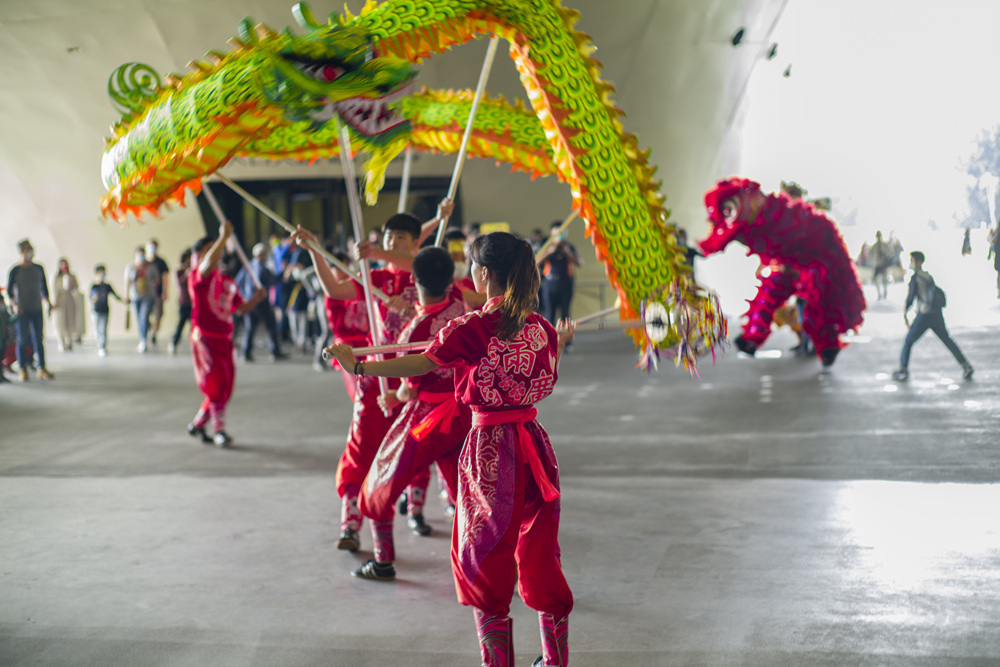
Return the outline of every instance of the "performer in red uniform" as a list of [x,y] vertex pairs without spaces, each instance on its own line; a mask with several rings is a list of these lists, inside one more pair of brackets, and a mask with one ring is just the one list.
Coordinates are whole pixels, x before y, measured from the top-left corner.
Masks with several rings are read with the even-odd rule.
[[[353,298],[348,301],[333,299],[324,295],[324,303],[333,343],[341,343],[356,347],[365,346],[370,339],[370,329],[365,302]],[[347,393],[353,403],[356,397],[357,379],[353,374],[352,369],[343,369],[334,359],[333,363],[341,372]],[[331,271],[338,282],[342,282],[351,279],[337,267],[331,267]],[[337,259],[346,264],[350,261],[349,256],[341,251],[334,254]]]
[[543,654],[534,665],[567,665],[567,623],[574,600],[562,572],[558,545],[559,495],[558,465],[547,435],[536,419],[533,404],[551,393],[557,377],[557,366],[563,347],[573,336],[572,325],[563,319],[556,330],[533,311],[537,301],[539,278],[530,244],[500,231],[480,237],[470,247],[473,278],[479,291],[489,296],[483,311],[470,313],[450,323],[424,353],[378,362],[356,361],[348,346],[332,346],[330,350],[344,366],[354,365],[357,374],[412,378],[444,366],[454,366],[456,398],[473,409],[473,424],[459,460],[459,505],[452,545],[452,562],[459,602],[474,607],[484,665],[506,667],[513,664],[511,619],[507,616],[516,580],[524,603],[539,611]]
[[[266,291],[259,287],[248,302],[244,303],[232,278],[220,272],[218,267],[224,248],[232,233],[232,227],[227,221],[221,225],[219,239],[203,238],[193,246],[191,262],[192,266],[188,279],[188,289],[192,302],[191,323],[191,342],[196,383],[205,398],[193,420],[188,426],[188,433],[220,447],[227,447],[233,440],[225,431],[225,410],[232,393],[235,377],[235,356],[233,342],[233,313],[243,316],[266,296]],[[214,434],[211,439],[204,430],[210,418]]]
[[[401,410],[398,406],[386,415],[378,404],[379,384],[373,377],[358,378],[353,415],[345,450],[340,460],[336,477],[338,495],[342,498],[341,531],[337,546],[341,550],[356,551],[360,546],[359,530],[362,522],[358,499],[362,485],[381,442]],[[416,312],[417,290],[410,270],[416,248],[415,243],[421,232],[421,223],[409,214],[397,214],[388,219],[383,228],[383,249],[376,248],[365,242],[355,247],[354,256],[358,261],[370,258],[387,262],[386,268],[371,270],[372,285],[391,297],[388,305],[377,301],[387,343],[396,341],[400,333]],[[324,259],[314,247],[319,243],[312,233],[300,227],[292,237],[299,245],[308,248],[325,294],[330,299],[364,302],[363,287],[353,280],[338,281]],[[399,380],[392,380],[388,386],[391,391],[399,388]]]
[[[410,527],[416,531],[415,525],[425,525],[420,501],[418,510],[414,510],[415,495],[422,501],[426,489],[428,466],[436,461],[452,499],[457,495],[457,466],[459,451],[471,424],[471,413],[467,406],[460,406],[455,398],[453,369],[442,367],[424,375],[405,379],[398,390],[384,394],[380,399],[380,405],[391,409],[402,403],[404,407],[381,444],[362,488],[359,505],[362,514],[371,520],[375,556],[352,574],[363,578],[385,580],[395,579],[393,529],[395,501],[407,486],[410,506]],[[428,247],[419,252],[413,262],[413,272],[420,299],[417,315],[400,335],[398,343],[431,340],[452,320],[465,313],[465,305],[452,282],[454,264],[447,251],[438,247]]]

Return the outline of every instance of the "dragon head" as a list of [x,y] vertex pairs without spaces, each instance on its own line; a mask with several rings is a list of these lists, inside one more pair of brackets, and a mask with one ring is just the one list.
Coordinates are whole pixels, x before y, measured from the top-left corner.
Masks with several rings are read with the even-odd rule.
[[[411,62],[380,54],[374,46],[370,36],[358,28],[344,24],[337,15],[331,15],[329,22],[322,24],[316,21],[307,5],[300,3],[294,7],[293,12],[298,23],[310,32],[299,37],[286,30],[280,43],[282,48],[267,53],[274,75],[264,83],[264,95],[274,104],[281,107],[295,120],[310,119],[320,126],[337,114],[358,135],[376,140],[386,134],[395,135],[406,123],[393,107],[394,103],[405,94],[404,90],[417,74]],[[241,38],[253,40],[249,20],[240,25]]]
[[716,187],[706,193],[704,198],[711,227],[710,235],[699,242],[699,246],[706,255],[721,251],[743,231],[756,217],[760,209],[758,198],[763,198],[759,183],[746,179],[733,178],[718,183]]

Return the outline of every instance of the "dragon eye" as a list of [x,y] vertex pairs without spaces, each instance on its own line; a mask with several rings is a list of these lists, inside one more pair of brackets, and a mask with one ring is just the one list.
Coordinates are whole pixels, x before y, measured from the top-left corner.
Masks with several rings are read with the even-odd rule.
[[327,82],[332,82],[344,74],[343,68],[336,66],[324,66],[317,77],[322,81]]
[[722,203],[721,210],[724,221],[728,223],[731,223],[735,221],[739,214],[739,206],[737,200],[733,199],[727,199]]

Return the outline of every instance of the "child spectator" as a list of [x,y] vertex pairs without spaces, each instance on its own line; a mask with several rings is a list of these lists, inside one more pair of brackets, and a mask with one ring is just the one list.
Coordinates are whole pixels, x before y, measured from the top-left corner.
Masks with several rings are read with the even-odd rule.
[[95,279],[89,290],[93,311],[93,319],[98,350],[97,354],[102,357],[107,356],[107,329],[109,317],[109,306],[108,299],[110,295],[122,303],[121,298],[110,284],[105,282],[106,268],[102,263],[95,267]]

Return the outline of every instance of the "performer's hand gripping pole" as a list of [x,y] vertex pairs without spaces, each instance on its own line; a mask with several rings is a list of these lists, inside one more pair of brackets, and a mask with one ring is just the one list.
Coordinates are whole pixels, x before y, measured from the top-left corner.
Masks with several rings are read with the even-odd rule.
[[[230,236],[230,242],[233,246],[236,253],[251,279],[257,289],[262,289],[263,286],[259,278],[252,268],[250,262],[245,253],[238,239],[234,236]],[[211,190],[210,186],[206,184],[202,188],[202,192],[204,193],[209,204],[218,220],[221,226],[226,220],[226,219],[217,200]]]
[[[470,113],[458,153],[452,179],[448,191],[447,198],[454,201],[459,181],[466,156],[469,140],[471,136],[474,121],[481,100],[485,91],[486,84],[498,46],[499,38],[493,37],[490,41],[470,110]],[[437,231],[435,242],[436,247],[442,245],[444,233],[449,219],[442,217]]]
[[[347,125],[342,123],[339,134],[340,154],[356,242],[361,244],[364,239],[361,204],[357,186],[351,147],[351,140]],[[386,343],[380,313],[373,303],[370,264],[367,259],[363,259],[359,262],[361,266],[362,284],[368,317],[370,323],[373,341],[377,346]],[[378,378],[380,395],[385,394],[388,390],[387,380],[383,377]],[[376,362],[384,359],[383,354],[375,354]],[[392,413],[383,407],[383,412],[387,418]]]
[[[285,220],[275,212],[254,197],[244,189],[217,171],[214,177],[224,183],[248,202],[286,230],[291,234],[296,231],[295,227]],[[345,273],[356,282],[361,283],[363,279],[354,273],[350,267],[344,264],[318,244],[312,244],[313,248],[319,252],[327,261]],[[372,287],[372,294],[381,301],[388,301],[388,296],[378,288]]]

